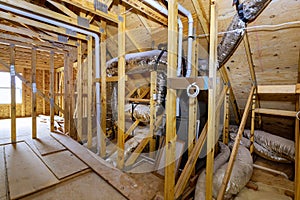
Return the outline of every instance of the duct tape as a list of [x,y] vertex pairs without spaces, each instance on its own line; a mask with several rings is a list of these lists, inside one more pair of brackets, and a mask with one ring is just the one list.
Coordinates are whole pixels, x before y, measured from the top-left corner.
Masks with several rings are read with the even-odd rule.
[[54,107],[54,99],[52,98],[50,98],[50,106],[53,107]]
[[[200,89],[198,85],[197,86],[196,82],[193,83],[189,85],[188,86],[186,90],[188,96],[193,98],[197,97],[200,91]],[[190,92],[191,88],[192,90],[194,87],[195,91],[196,92],[192,93]]]
[[157,100],[157,94],[153,94],[153,100]]
[[10,72],[11,76],[15,76],[16,74],[15,70],[15,66],[13,65],[11,65],[10,68]]
[[89,20],[85,18],[78,16],[77,19],[77,24],[80,26],[82,26],[86,28],[89,28],[90,24],[89,25]]
[[103,3],[98,1],[99,0],[94,0],[94,8],[97,10],[99,10],[105,13],[108,13],[108,6],[107,5]]
[[68,37],[62,35],[58,35],[58,41],[61,42],[67,43],[68,41]]
[[121,22],[125,21],[124,20],[122,16],[118,16],[118,20]]
[[66,34],[73,36],[76,36],[77,34],[77,32],[70,29],[66,29]]
[[104,28],[100,27],[99,31],[101,32],[99,33],[104,33],[105,32]]
[[32,83],[32,92],[35,93],[37,92],[36,83]]

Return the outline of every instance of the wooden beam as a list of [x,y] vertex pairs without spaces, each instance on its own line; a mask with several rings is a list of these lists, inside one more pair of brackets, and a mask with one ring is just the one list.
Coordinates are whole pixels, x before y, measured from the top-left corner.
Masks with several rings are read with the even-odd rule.
[[238,152],[238,149],[242,136],[249,112],[250,107],[251,105],[252,97],[254,93],[255,88],[256,87],[252,86],[244,111],[237,135],[237,136],[235,140],[231,155],[229,160],[227,169],[224,176],[222,184],[220,190],[218,194],[217,200],[221,200],[223,199],[226,188],[231,175],[232,170],[235,159]]
[[69,115],[70,111],[69,86],[70,83],[69,82],[70,77],[69,76],[69,66],[70,62],[69,55],[67,52],[64,57],[64,84],[63,82],[64,88],[64,94],[63,98],[64,104],[64,131],[65,133],[69,133],[70,123],[70,117]]
[[257,88],[257,93],[260,94],[296,94],[296,89],[297,89],[296,85],[258,85]]
[[229,124],[230,118],[229,99],[230,93],[229,89],[226,93],[226,94],[224,102],[224,119],[223,136],[223,143],[227,145],[228,145],[229,137]]
[[[46,90],[45,87],[45,70],[42,70],[42,90],[44,94]],[[46,104],[45,99],[42,99],[43,114],[45,115],[46,113]]]
[[254,68],[254,64],[251,51],[250,45],[247,32],[245,32],[243,39],[246,55],[249,67],[250,74],[251,76],[252,84],[256,86],[257,84],[256,76]]
[[130,102],[143,103],[150,103],[150,100],[148,99],[132,98],[126,98],[126,100]]
[[129,40],[133,45],[136,51],[137,50],[138,52],[142,52],[142,50],[133,37],[130,32],[126,32],[126,35]]
[[209,89],[208,96],[209,96],[208,101],[208,120],[207,147],[206,171],[206,200],[212,200],[213,178],[214,151],[216,140],[216,134],[217,136],[216,129],[216,107],[217,79],[217,40],[217,31],[218,33],[216,2],[215,0],[210,0],[210,29],[209,52],[209,78],[212,79],[212,88]]
[[255,120],[256,104],[256,90],[254,90],[254,93],[252,99],[252,103],[251,118],[251,123],[250,138],[250,153],[252,154],[254,151],[254,140],[255,124]]
[[[203,7],[202,2],[199,0],[192,0],[192,2],[196,11],[198,20],[201,25],[202,29],[204,32],[204,34],[209,34],[209,25],[207,19],[206,19],[204,14],[205,14],[204,10],[202,9]],[[209,39],[208,36],[205,38]]]
[[83,80],[82,55],[82,41],[78,39],[77,56],[77,95],[77,136],[78,136],[77,139],[78,141],[82,141],[83,137],[82,139],[83,117],[83,102],[82,104],[83,96]]
[[[164,194],[164,199],[172,200],[175,196],[175,190],[174,192],[175,184],[175,164],[176,156],[175,158],[176,144],[176,89],[167,88],[166,109],[166,129],[165,146],[166,150],[165,171]],[[168,18],[168,60],[167,77],[169,78],[176,77],[177,55],[177,49],[178,47],[176,42],[178,37],[177,33],[178,7],[178,0],[168,0],[168,9],[169,13]]]
[[[101,62],[101,80],[102,78],[101,85],[101,129],[100,148],[100,155],[101,157],[105,157],[106,153],[106,130],[107,124],[106,126],[107,110],[107,91],[106,86],[107,88],[106,81],[107,76],[106,67],[106,47],[107,49],[106,42],[106,33],[102,33],[101,36],[100,52]],[[106,30],[106,23],[107,22],[103,21],[101,23],[103,29]]]
[[88,122],[87,129],[87,147],[90,149],[92,146],[93,124],[93,81],[93,49],[92,45],[93,45],[92,37],[89,37],[88,42],[88,49],[87,56],[88,60],[87,75],[87,92],[88,96],[87,97],[87,124]]
[[[22,103],[21,107],[22,117],[25,117],[26,113],[26,92],[25,88],[26,86],[23,82],[22,84]],[[25,74],[25,68],[22,69],[22,74]]]
[[[300,161],[300,141],[299,143],[300,138],[299,121],[296,117],[295,122],[295,182],[294,180],[295,185],[295,189],[294,193],[295,199],[299,199],[300,197]],[[300,109],[300,100],[299,95],[297,95],[296,102],[296,107],[295,105],[296,111],[299,111]],[[299,65],[300,67],[300,62]]]
[[13,143],[17,141],[16,138],[16,94],[15,73],[15,47],[14,45],[10,45],[10,67],[11,85],[10,83],[11,91],[11,107],[10,105],[11,113],[10,115],[11,119],[11,142]]
[[156,116],[156,99],[155,95],[157,94],[157,73],[156,71],[152,71],[150,74],[150,123],[149,127],[150,135],[151,135],[149,153],[151,158],[154,158],[154,156],[156,148],[156,141],[154,138],[155,132],[156,126],[155,128]]
[[[69,126],[68,128],[70,137],[74,139],[75,140],[77,140],[77,134],[75,126],[74,117],[74,113],[75,97],[75,93],[74,88],[75,88],[73,75],[74,69],[74,64],[71,58],[70,57],[71,52],[69,53],[68,70],[68,92],[67,97],[68,95],[69,113],[68,112],[69,118]],[[66,123],[65,126],[67,125]]]
[[87,11],[96,15],[104,18],[108,20],[113,22],[118,23],[118,16],[116,14],[109,11],[105,12],[101,11],[100,10],[95,8],[94,4],[89,1],[83,0],[60,0],[64,2],[72,5]]
[[[108,82],[117,82],[118,80],[118,76],[107,77],[106,75],[105,81]],[[101,78],[99,79],[100,78],[95,78],[94,81],[97,82],[101,82]],[[126,80],[128,79],[126,78],[125,78]]]
[[47,2],[48,2],[57,8],[70,17],[75,18],[77,18],[77,15],[72,11],[62,4],[56,2],[51,0],[47,0]]
[[31,72],[31,76],[32,94],[31,92],[32,100],[32,105],[31,103],[32,111],[32,137],[33,139],[37,138],[37,126],[36,115],[37,115],[36,111],[37,107],[36,96],[37,89],[36,80],[36,67],[37,55],[36,48],[34,48],[32,49],[32,53],[31,66],[32,64]]
[[123,0],[123,2],[124,2],[136,9],[150,17],[158,22],[164,24],[162,25],[167,25],[168,23],[168,19],[164,16],[155,10],[151,8],[150,7],[145,5],[142,1],[134,0]]
[[298,112],[293,111],[279,110],[273,109],[257,108],[255,110],[256,113],[267,114],[272,115],[283,116],[292,117],[296,117],[296,113]]
[[53,132],[54,132],[54,116],[55,112],[54,107],[54,81],[55,83],[54,76],[54,53],[52,50],[50,53],[50,84],[50,92],[49,90],[50,96],[50,131]]

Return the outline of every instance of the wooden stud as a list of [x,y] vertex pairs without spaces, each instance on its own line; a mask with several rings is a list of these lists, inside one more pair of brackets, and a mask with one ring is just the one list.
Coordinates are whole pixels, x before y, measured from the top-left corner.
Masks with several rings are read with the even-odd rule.
[[[64,72],[60,72],[59,81],[59,87],[60,99],[59,97],[60,101],[59,99],[60,107],[62,107],[64,110],[64,100],[63,102],[64,98]],[[60,116],[63,116],[64,112],[60,112]],[[65,60],[64,62],[66,62]]]
[[70,121],[69,115],[70,111],[70,107],[69,90],[69,61],[70,63],[69,53],[66,53],[64,57],[64,88],[63,86],[64,92],[63,100],[64,104],[64,131],[65,133],[69,133]]
[[69,118],[69,126],[68,128],[70,137],[74,139],[75,140],[77,140],[77,135],[74,120],[74,115],[73,117],[74,112],[75,98],[75,94],[74,87],[75,89],[73,74],[73,61],[72,63],[70,58],[68,64],[68,70],[68,92],[67,97],[68,95],[69,113],[68,112]]
[[252,81],[252,84],[256,86],[257,84],[256,77],[255,73],[253,60],[251,50],[249,41],[247,32],[245,32],[243,39],[244,44],[247,58],[248,63],[249,67],[249,69]]
[[217,77],[216,73],[217,67],[217,52],[216,54],[217,48],[217,18],[216,1],[212,0],[210,2],[210,39],[209,46],[210,44],[209,51],[209,76],[212,80],[212,87],[209,91],[208,106],[208,119],[207,124],[208,122],[207,144],[206,179],[206,200],[212,200],[213,176],[214,149],[216,141],[216,103]]
[[82,59],[82,41],[80,40],[78,40],[77,55],[77,69],[78,73],[77,74],[77,132],[78,136],[77,139],[78,141],[82,141],[82,136],[83,114],[83,106],[82,102],[83,98],[83,78]]
[[124,137],[125,127],[125,113],[124,109],[125,103],[125,53],[125,33],[126,29],[125,22],[126,18],[125,17],[125,11],[126,11],[124,6],[120,4],[119,7],[119,12],[121,13],[120,18],[118,24],[118,132],[117,141],[118,151],[117,168],[122,169],[124,165],[124,145],[125,141]]
[[247,119],[249,111],[251,105],[252,97],[254,93],[255,88],[256,87],[252,86],[244,111],[237,135],[237,136],[235,140],[231,155],[229,160],[227,169],[224,176],[222,184],[220,190],[218,194],[217,200],[222,200],[227,186],[228,182],[230,178],[233,166],[236,156],[238,152],[238,149],[242,135]]
[[[106,86],[107,88],[106,81],[107,74],[106,71],[106,33],[102,33],[101,36],[100,52],[101,56],[101,82],[101,128],[100,147],[100,155],[101,157],[105,157],[106,153],[106,130],[107,124],[106,126],[107,108],[107,93]],[[106,22],[104,21],[101,22],[102,27],[105,31],[106,29]]]
[[[175,190],[174,192],[175,184],[175,162],[176,140],[176,90],[169,88],[167,89],[166,108],[166,131],[165,146],[166,150],[165,171],[164,194],[164,199],[172,200],[175,196]],[[167,57],[168,62],[167,75],[168,78],[176,76],[177,56],[177,44],[176,42],[178,37],[177,32],[178,7],[178,0],[168,0],[168,9],[169,13],[168,18],[168,59]]]
[[154,138],[155,132],[156,110],[156,101],[155,97],[157,94],[157,88],[156,90],[157,84],[157,73],[156,71],[152,71],[150,74],[150,125],[149,129],[151,137],[152,137],[150,140],[150,157],[153,158],[154,158],[154,152],[156,148],[156,141]]
[[36,98],[37,87],[36,84],[36,66],[37,52],[36,48],[33,48],[32,51],[32,55],[31,66],[32,64],[31,72],[31,76],[32,96],[32,131],[32,137],[34,140],[37,136],[37,126],[36,117],[37,113],[36,112],[37,107],[36,102],[37,99]]
[[226,93],[225,99],[224,102],[224,119],[223,136],[223,143],[227,145],[228,145],[229,135],[229,124],[230,118],[229,99],[230,93],[229,89]]
[[[300,197],[300,148],[299,139],[300,141],[299,132],[299,121],[296,117],[295,122],[295,181],[294,179],[295,185],[295,189],[294,193],[295,199],[299,199]],[[299,111],[300,107],[300,100],[299,95],[297,95],[296,102],[296,111]]]
[[295,94],[296,92],[297,86],[295,85],[258,85],[257,88],[257,93],[260,94]]
[[[46,90],[45,87],[45,70],[42,70],[42,90],[44,94]],[[45,116],[46,112],[46,104],[45,99],[42,99],[43,113]]]
[[265,114],[274,115],[281,116],[294,117],[296,116],[296,112],[294,111],[281,110],[271,109],[259,108],[255,108],[255,112],[258,113]]
[[[192,0],[192,2],[196,11],[197,15],[197,17],[200,23],[204,33],[207,34],[209,34],[209,23],[208,25],[207,19],[206,19],[204,14],[205,14],[204,10],[202,8],[203,6],[201,1],[199,0]],[[207,35],[207,40],[209,40],[209,38]]]
[[[21,106],[22,117],[25,117],[26,115],[26,84],[22,82],[22,106],[21,104],[22,108]],[[22,69],[22,73],[24,76],[25,72],[25,68]]]
[[255,123],[255,114],[256,100],[256,96],[255,91],[257,90],[254,90],[254,93],[252,99],[252,104],[251,123],[250,138],[250,153],[252,154],[254,151],[254,139]]
[[92,147],[92,142],[93,126],[92,128],[93,120],[92,116],[93,112],[92,113],[93,105],[93,49],[92,44],[93,46],[92,37],[89,37],[88,42],[88,51],[87,56],[88,60],[87,75],[87,124],[88,122],[87,131],[87,147],[90,148]]
[[15,75],[15,45],[10,45],[10,68],[11,84],[10,83],[11,90],[11,141],[12,143],[16,142],[16,92]]
[[50,82],[49,80],[50,84],[50,131],[53,132],[54,132],[54,112],[55,114],[54,105],[54,53],[52,50],[50,53]]
[[77,18],[77,15],[72,11],[62,4],[56,2],[51,0],[47,0],[47,2],[48,2],[60,10],[64,13],[73,18]]

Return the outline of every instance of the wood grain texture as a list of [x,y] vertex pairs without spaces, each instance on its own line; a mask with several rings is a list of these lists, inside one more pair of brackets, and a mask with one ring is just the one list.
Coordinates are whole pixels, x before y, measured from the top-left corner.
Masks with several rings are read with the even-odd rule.
[[63,145],[58,142],[52,137],[49,135],[47,136],[43,136],[33,140],[33,143],[39,152],[42,156],[56,152],[61,151],[66,149]]
[[4,146],[0,146],[0,199],[3,200],[1,199],[6,199],[7,195],[6,178],[6,170],[5,166],[4,151]]

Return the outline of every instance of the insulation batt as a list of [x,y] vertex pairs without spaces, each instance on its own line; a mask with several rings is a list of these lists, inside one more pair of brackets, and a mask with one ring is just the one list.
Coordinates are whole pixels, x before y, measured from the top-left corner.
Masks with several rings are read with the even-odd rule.
[[[214,160],[214,173],[223,165],[227,162],[230,155],[230,151],[229,147],[224,144],[220,142],[219,141],[220,152],[216,157]],[[195,200],[201,200],[205,199],[205,194],[206,186],[205,188],[206,182],[206,172],[207,171],[203,170],[198,179],[195,191]]]
[[[275,152],[267,149],[260,145],[256,142],[254,142],[254,152],[258,155],[266,159],[277,162],[284,163],[289,163],[292,162],[286,159],[287,158],[282,157]],[[240,143],[240,145],[242,145],[249,149],[250,146],[250,140],[244,137],[242,137]],[[230,133],[230,137],[231,141],[229,144],[229,147],[232,148],[234,144],[235,139],[237,135],[236,133]]]
[[[255,130],[254,134],[254,138],[255,142],[259,144],[266,149],[274,152],[278,155],[287,159],[291,161],[295,161],[295,145],[294,141],[289,140],[272,134],[259,130]],[[244,134],[247,138],[250,138],[250,130],[246,130],[245,129]]]
[[132,115],[132,105],[130,104],[126,104],[125,107],[125,112],[130,118],[133,114],[133,116],[136,120],[140,120],[142,122],[146,123],[150,122],[150,107],[147,105],[143,105],[141,104],[135,105],[135,107]]

